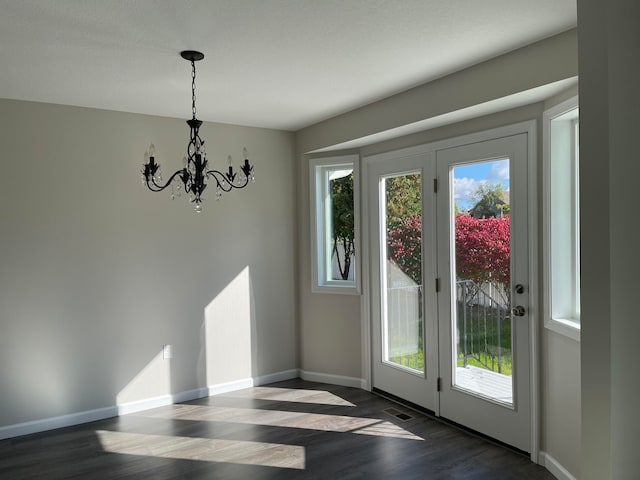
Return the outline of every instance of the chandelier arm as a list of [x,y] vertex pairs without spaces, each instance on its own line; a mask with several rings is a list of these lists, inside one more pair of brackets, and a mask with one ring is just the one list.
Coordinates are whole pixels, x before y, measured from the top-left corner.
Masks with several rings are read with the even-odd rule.
[[206,172],[206,177],[212,177],[215,179],[217,188],[226,193],[230,192],[234,188],[232,184],[230,184],[224,175],[220,172],[216,170],[211,170]]
[[172,174],[164,185],[160,185],[156,183],[152,176],[151,179],[147,178],[146,181],[147,186],[151,191],[155,192],[159,192],[163,190],[169,186],[176,176],[181,175],[184,171],[184,169],[181,169]]
[[215,178],[218,187],[219,187],[225,192],[229,192],[233,189],[240,189],[246,187],[249,182],[249,177],[245,176],[243,183],[233,183],[228,179],[226,174],[216,170],[210,170],[206,172],[207,176]]

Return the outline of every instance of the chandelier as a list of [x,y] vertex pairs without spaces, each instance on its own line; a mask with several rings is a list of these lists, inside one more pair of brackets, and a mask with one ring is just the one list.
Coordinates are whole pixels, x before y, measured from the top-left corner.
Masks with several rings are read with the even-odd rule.
[[242,155],[244,162],[240,167],[240,172],[234,172],[232,157],[228,156],[228,171],[208,170],[208,163],[204,140],[199,137],[199,129],[203,122],[196,118],[196,104],[195,85],[196,75],[195,62],[204,59],[204,53],[189,50],[180,52],[181,57],[191,62],[192,70],[192,118],[186,121],[190,129],[190,138],[187,148],[187,156],[183,158],[184,167],[171,175],[165,182],[162,177],[161,168],[155,159],[155,147],[152,143],[144,156],[144,163],[142,172],[142,181],[151,191],[158,192],[170,187],[171,191],[170,198],[180,197],[182,190],[189,196],[189,200],[195,204],[195,212],[202,212],[203,193],[210,182],[215,181],[216,193],[216,200],[219,200],[223,192],[244,188],[250,181],[255,182],[253,166],[249,164],[247,148],[243,148]]

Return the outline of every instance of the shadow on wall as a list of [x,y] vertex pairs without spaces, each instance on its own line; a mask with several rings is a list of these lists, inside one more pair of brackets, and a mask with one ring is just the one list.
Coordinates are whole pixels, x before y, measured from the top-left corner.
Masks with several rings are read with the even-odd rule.
[[[130,413],[141,409],[208,395],[208,388],[213,386],[224,389],[224,385],[250,381],[257,373],[255,302],[250,277],[250,269],[247,265],[204,309],[204,321],[200,330],[200,339],[201,345],[194,371],[199,388],[188,392],[177,392],[173,380],[176,375],[172,347],[162,347],[116,396],[116,402],[119,414]],[[153,392],[167,392],[155,397]]]

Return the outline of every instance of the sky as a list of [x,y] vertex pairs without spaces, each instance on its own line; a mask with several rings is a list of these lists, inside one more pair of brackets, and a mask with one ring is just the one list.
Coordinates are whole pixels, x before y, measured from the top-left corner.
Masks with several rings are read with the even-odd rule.
[[461,211],[466,211],[473,207],[475,203],[474,194],[477,190],[479,185],[483,183],[500,183],[505,191],[509,191],[509,162],[506,158],[505,160],[494,160],[466,165],[458,165],[453,168],[454,199],[458,207]]

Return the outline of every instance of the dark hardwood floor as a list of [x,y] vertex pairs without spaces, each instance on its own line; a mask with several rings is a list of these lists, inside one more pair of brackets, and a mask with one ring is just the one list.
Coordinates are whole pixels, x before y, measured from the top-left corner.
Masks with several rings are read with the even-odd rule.
[[[554,478],[548,471],[530,462],[527,457],[474,436],[362,390],[296,380],[243,390],[68,428],[0,441],[0,478],[8,480],[27,479],[249,479],[450,479],[483,480],[511,479],[524,480]],[[412,418],[403,421],[393,413],[405,413]]]

